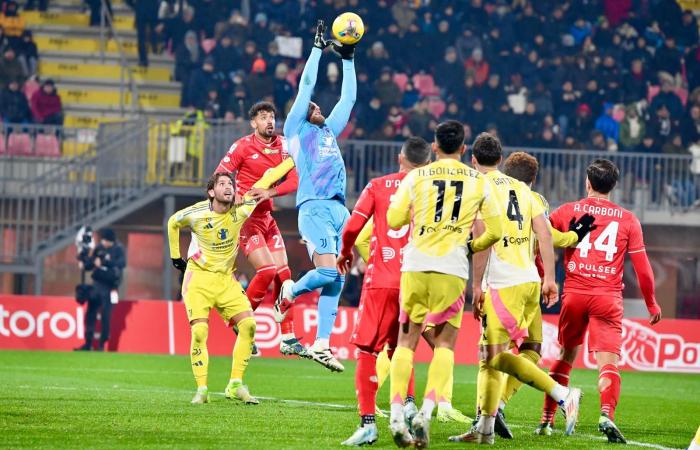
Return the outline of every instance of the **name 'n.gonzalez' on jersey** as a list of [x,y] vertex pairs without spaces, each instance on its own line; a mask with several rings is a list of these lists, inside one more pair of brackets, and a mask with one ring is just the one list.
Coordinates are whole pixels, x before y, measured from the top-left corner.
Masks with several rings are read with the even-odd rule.
[[[282,136],[275,136],[270,143],[264,142],[253,133],[240,139],[233,143],[217,167],[216,172],[236,173],[236,194],[242,196],[252,188],[254,183],[260,179],[267,169],[277,166],[289,157],[286,139]],[[277,196],[282,196],[292,192],[297,188],[298,178],[296,170],[292,169],[287,175],[285,180],[276,186]],[[253,212],[257,215],[272,212],[273,201],[269,199],[259,203]]]
[[494,169],[484,175],[492,184],[492,194],[497,200],[503,213],[501,217],[503,233],[503,237],[491,247],[488,261],[484,274],[484,282],[487,286],[497,289],[504,288],[530,282],[540,282],[540,278],[535,261],[535,254],[536,238],[532,225],[532,219],[546,213],[541,203],[536,201],[530,188],[520,181]]
[[[390,206],[387,216],[389,226],[395,229],[411,223],[410,241],[405,248],[402,267],[402,272],[438,272],[468,279],[469,269],[467,246],[472,226],[478,211],[487,223],[487,231],[491,229],[489,225],[493,222],[493,233],[498,236],[502,236],[500,222],[497,218],[502,212],[492,193],[492,188],[486,178],[477,171],[456,160],[446,158],[434,162],[426,166],[412,170],[404,179],[398,189]],[[487,242],[489,233],[485,233],[472,244],[478,241]]]
[[586,294],[598,293],[605,294],[621,294],[623,287],[622,281],[625,253],[632,254],[645,251],[643,236],[640,223],[634,214],[608,200],[595,197],[589,197],[578,201],[564,204],[550,215],[552,226],[561,231],[568,230],[569,223],[572,218],[579,219],[585,212],[594,216],[596,226],[575,248],[566,248],[564,261],[566,273],[564,292],[570,292]]
[[363,283],[366,288],[382,288],[399,289],[403,249],[409,239],[409,225],[405,225],[399,229],[393,230],[387,225],[387,213],[392,198],[402,181],[406,176],[407,172],[398,172],[371,180],[361,194],[353,210],[353,214],[359,214],[368,219],[373,218],[373,227],[369,247],[369,255]]

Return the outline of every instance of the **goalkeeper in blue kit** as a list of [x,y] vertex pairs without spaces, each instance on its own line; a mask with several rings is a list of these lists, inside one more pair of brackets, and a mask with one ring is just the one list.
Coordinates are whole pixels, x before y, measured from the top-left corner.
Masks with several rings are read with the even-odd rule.
[[[312,51],[307,61],[300,80],[299,91],[285,122],[284,133],[288,143],[289,153],[298,172],[299,180],[296,202],[298,210],[298,228],[316,268],[295,282],[289,280],[284,283],[274,308],[276,321],[282,322],[288,308],[297,296],[321,288],[318,306],[318,325],[316,339],[308,351],[312,359],[333,371],[343,372],[344,368],[331,353],[329,341],[335,320],[344,277],[338,273],[335,262],[339,249],[342,230],[350,215],[345,205],[346,174],[344,162],[336,139],[346,126],[356,99],[357,86],[354,64],[354,45],[344,45],[324,40],[325,25],[319,21]],[[343,78],[340,99],[328,117],[323,117],[320,107],[310,100],[316,83],[319,63],[323,50],[327,47],[342,58]]]

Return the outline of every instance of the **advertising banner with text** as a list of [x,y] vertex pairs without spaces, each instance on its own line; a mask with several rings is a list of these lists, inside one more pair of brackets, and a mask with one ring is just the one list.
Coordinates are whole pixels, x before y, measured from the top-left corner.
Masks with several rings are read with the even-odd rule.
[[[47,350],[69,351],[81,345],[85,337],[85,306],[78,305],[72,298],[0,295],[0,349]],[[114,307],[112,317],[112,334],[107,346],[108,351],[144,353],[158,353],[187,355],[189,351],[190,333],[183,303],[178,302],[156,301],[122,301]],[[700,373],[700,321],[667,319],[652,327],[642,320],[624,319],[621,367],[628,370]],[[262,306],[256,312],[257,329],[256,342],[263,357],[281,357],[279,350],[280,334],[270,306]],[[342,359],[355,359],[355,349],[349,342],[356,320],[357,312],[356,308],[339,308],[331,343],[337,356]],[[476,364],[479,323],[473,320],[470,314],[465,314],[456,349],[456,362],[460,364]],[[214,312],[210,317],[210,328],[208,344],[210,355],[230,356],[236,336]],[[316,305],[300,304],[295,307],[295,331],[305,345],[310,345],[315,335],[317,323]],[[557,339],[557,316],[545,315],[543,326],[544,340],[542,366],[547,368],[559,354]],[[595,357],[586,350],[587,338],[575,366],[596,368]],[[416,361],[428,362],[433,354],[426,343],[421,343],[416,354]]]

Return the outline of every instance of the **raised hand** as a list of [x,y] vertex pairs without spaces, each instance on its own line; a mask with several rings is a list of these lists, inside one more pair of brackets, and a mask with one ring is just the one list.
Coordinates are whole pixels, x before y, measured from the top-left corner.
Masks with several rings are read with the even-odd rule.
[[316,33],[314,39],[314,47],[318,48],[322,50],[326,48],[331,43],[325,40],[324,36],[326,29],[326,27],[323,20],[319,20],[317,24]]

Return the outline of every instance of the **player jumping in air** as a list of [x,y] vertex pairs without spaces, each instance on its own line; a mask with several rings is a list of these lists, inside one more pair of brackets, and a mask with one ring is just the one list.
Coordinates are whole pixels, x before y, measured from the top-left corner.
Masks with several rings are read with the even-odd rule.
[[[239,233],[244,223],[256,207],[256,201],[249,195],[244,196],[242,205],[234,206],[235,184],[232,174],[216,173],[210,177],[207,186],[208,200],[202,201],[175,213],[168,221],[168,238],[171,258],[174,266],[184,273],[182,295],[191,327],[191,364],[197,387],[192,403],[199,404],[209,402],[207,383],[209,360],[207,346],[209,312],[214,307],[227,324],[237,326],[239,331],[233,351],[233,360],[230,380],[225,391],[226,398],[235,398],[249,404],[257,404],[258,400],[250,394],[242,379],[250,358],[256,329],[256,324],[248,298],[234,276],[235,264],[238,248]],[[287,169],[270,169],[253,187],[266,189],[287,173]],[[192,234],[187,260],[181,258],[179,242],[179,230],[186,227],[190,229]]]
[[[276,109],[270,102],[259,102],[250,107],[249,118],[253,133],[234,142],[217,167],[216,172],[236,173],[236,194],[239,199],[250,190],[250,196],[259,203],[241,229],[240,238],[240,245],[244,254],[257,272],[249,283],[246,293],[254,311],[259,307],[264,298],[269,286],[274,283],[274,298],[278,296],[281,283],[291,278],[284,242],[276,222],[271,214],[273,197],[283,196],[296,190],[298,183],[297,171],[292,169],[282,183],[269,189],[251,189],[253,185],[268,169],[279,165],[288,155],[285,138],[274,134]],[[307,356],[305,349],[295,336],[293,321],[293,309],[289,309],[284,321],[280,325],[282,336],[280,344],[280,353],[287,355],[295,354],[303,357]]]
[[[419,137],[412,137],[405,142],[398,157],[400,170],[396,173],[372,179],[364,189],[342,234],[342,245],[337,261],[338,270],[343,274],[347,273],[352,265],[353,255],[353,245],[365,225],[372,218],[373,224],[369,258],[362,288],[359,311],[351,338],[351,343],[358,347],[357,365],[355,379],[355,386],[360,408],[361,426],[343,445],[354,446],[374,443],[378,436],[375,420],[375,406],[378,387],[376,368],[377,354],[387,346],[391,355],[396,347],[399,324],[399,289],[402,249],[408,242],[409,226],[405,225],[399,230],[391,230],[386,223],[386,215],[391,198],[404,178],[412,169],[426,165],[430,160],[431,153],[429,144]],[[415,395],[409,385],[409,398]]]
[[[531,304],[532,311],[525,312],[525,317],[533,317],[527,330],[527,337],[523,338],[518,346],[518,355],[537,364],[541,355],[542,333],[542,317],[540,305]],[[529,188],[535,182],[538,170],[538,163],[535,157],[523,152],[514,152],[507,157],[503,165],[503,174],[525,183]],[[495,431],[501,438],[512,439],[513,435],[506,424],[504,410],[506,405],[523,384],[518,378],[512,375],[508,375],[503,383],[503,387],[497,413],[495,417]],[[575,246],[583,236],[583,231],[569,231],[562,233],[550,226],[553,246],[559,248]],[[488,254],[478,253],[474,258],[473,298],[480,299],[483,294],[482,286],[483,274]],[[540,204],[546,219],[549,215],[549,205],[546,199],[539,193],[531,191],[533,202]],[[544,277],[544,271],[538,254],[536,261],[539,277]],[[534,253],[538,253],[537,246],[535,241]],[[591,220],[590,216],[587,220]]]
[[[459,161],[465,150],[463,125],[456,121],[447,121],[438,125],[432,146],[438,161],[412,171],[404,178],[394,196],[387,214],[388,225],[395,230],[412,223],[411,238],[404,250],[401,281],[400,329],[397,348],[391,361],[390,382],[390,400],[391,406],[390,431],[398,447],[413,445],[420,448],[428,446],[430,417],[453,370],[454,362],[454,347],[462,318],[469,264],[467,253],[484,250],[501,238],[500,210],[491,193],[490,185],[482,175]],[[411,419],[412,436],[405,421],[403,408],[412,371],[414,353],[425,323],[435,324],[435,349],[429,369],[423,404],[420,411]],[[486,222],[486,232],[476,240],[469,241],[470,229],[479,211]]]
[[[550,375],[560,383],[567,386],[572,366],[584,339],[585,331],[589,330],[588,351],[594,352],[599,371],[598,388],[600,395],[601,414],[599,420],[599,430],[607,436],[609,442],[626,443],[625,439],[613,421],[616,407],[619,399],[621,379],[618,370],[622,337],[623,302],[622,297],[622,281],[625,253],[629,254],[634,269],[649,313],[649,323],[654,326],[661,318],[661,311],[655,299],[654,276],[646,254],[641,226],[634,214],[610,201],[609,197],[619,178],[619,169],[610,160],[596,160],[587,169],[586,189],[589,196],[581,200],[562,205],[550,215],[550,219],[553,227],[559,230],[566,230],[570,223],[586,213],[595,216],[596,228],[574,248],[565,250],[564,262],[566,270],[558,332],[558,340],[562,348],[560,359],[551,366]],[[535,433],[547,435],[551,434],[555,406],[550,397],[546,397],[541,422]]]
[[[478,422],[466,434],[450,437],[451,441],[493,444],[496,416],[502,389],[503,372],[555,397],[567,419],[567,434],[572,434],[577,420],[581,389],[563,387],[546,374],[529,358],[514,355],[507,350],[513,345],[518,345],[528,334],[535,315],[539,314],[540,288],[546,305],[550,306],[558,301],[558,290],[554,277],[554,256],[551,232],[541,203],[535,200],[531,191],[525,184],[500,172],[498,168],[502,158],[502,149],[499,139],[487,133],[480,133],[472,147],[472,164],[491,183],[493,195],[504,213],[500,216],[504,236],[492,246],[486,257],[474,256],[475,282],[483,280],[483,294],[475,287],[474,308],[481,316],[482,328],[478,382],[478,400],[481,411]],[[535,237],[539,246],[544,268],[544,279],[540,280],[535,261]],[[478,234],[481,227],[477,222],[474,235]]]
[[[275,316],[277,321],[282,321],[289,307],[297,296],[321,288],[318,306],[318,328],[315,342],[307,351],[312,359],[333,371],[343,371],[345,367],[332,355],[329,342],[345,277],[337,272],[336,259],[339,249],[340,235],[349,215],[345,202],[346,177],[345,166],[336,138],[345,128],[355,101],[357,88],[354,64],[354,46],[330,43],[324,39],[325,26],[319,21],[312,51],[307,61],[301,77],[298,94],[284,124],[284,133],[289,145],[289,152],[297,169],[299,180],[297,193],[298,223],[299,231],[316,268],[308,272],[296,282],[289,280],[283,283],[280,294],[275,304]],[[316,83],[318,68],[323,49],[329,46],[342,58],[343,76],[340,100],[326,119],[319,107],[310,100]]]

